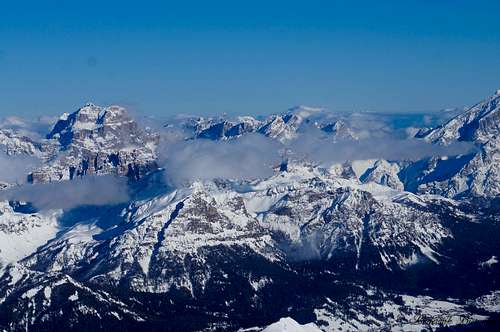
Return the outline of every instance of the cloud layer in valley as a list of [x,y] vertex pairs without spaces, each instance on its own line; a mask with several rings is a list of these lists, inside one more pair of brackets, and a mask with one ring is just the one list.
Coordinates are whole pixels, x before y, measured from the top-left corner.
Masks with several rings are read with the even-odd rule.
[[0,182],[13,183],[22,183],[26,182],[27,177],[28,173],[39,165],[39,161],[35,158],[27,156],[13,156],[0,152]]
[[227,141],[214,141],[203,139],[182,140],[182,135],[174,136],[169,136],[170,140],[163,148],[163,159],[160,163],[164,166],[167,177],[174,186],[198,180],[212,180],[218,178],[241,180],[249,180],[268,177],[273,174],[273,170],[283,159],[296,160],[304,160],[327,167],[333,164],[348,161],[374,159],[384,159],[394,161],[413,161],[429,157],[440,157],[467,154],[475,151],[474,145],[464,142],[458,142],[445,146],[432,144],[420,139],[405,139],[393,137],[375,138],[355,140],[336,140],[317,129],[302,131],[297,138],[284,144],[259,134],[248,134],[236,139]]
[[289,152],[289,156],[293,159],[306,160],[321,164],[338,163],[347,161],[377,159],[383,159],[397,161],[413,161],[424,158],[431,157],[439,157],[466,154],[476,151],[474,145],[466,142],[457,142],[446,146],[429,143],[423,140],[415,139],[378,138],[355,140],[340,140],[334,141],[317,133],[309,132],[290,142],[287,146]]
[[18,201],[31,203],[34,207],[40,210],[63,209],[69,209],[80,206],[89,205],[98,206],[123,203],[128,201],[129,197],[127,183],[127,179],[113,176],[88,176],[70,181],[65,181],[42,184],[29,184],[12,187],[8,189],[0,191],[0,200]]
[[167,143],[164,148],[163,161],[166,171],[166,175],[169,181],[176,185],[197,180],[210,180],[218,178],[241,180],[249,180],[271,176],[273,172],[273,168],[281,163],[280,149],[282,148],[279,143],[262,135],[256,134],[248,134],[236,140],[226,141],[213,141],[201,139]]

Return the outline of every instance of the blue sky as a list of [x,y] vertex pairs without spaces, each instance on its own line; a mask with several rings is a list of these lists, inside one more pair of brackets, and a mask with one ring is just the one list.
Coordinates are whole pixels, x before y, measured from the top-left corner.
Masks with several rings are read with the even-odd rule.
[[118,103],[147,114],[168,115],[179,113],[213,114],[225,112],[231,114],[263,114],[280,111],[299,104],[324,107],[338,111],[364,110],[398,112],[428,111],[448,107],[469,105],[493,93],[500,85],[500,27],[498,23],[500,1],[423,0],[412,1],[95,1],[4,1],[0,9],[0,115],[14,114],[32,116],[73,111],[87,101],[103,104]]

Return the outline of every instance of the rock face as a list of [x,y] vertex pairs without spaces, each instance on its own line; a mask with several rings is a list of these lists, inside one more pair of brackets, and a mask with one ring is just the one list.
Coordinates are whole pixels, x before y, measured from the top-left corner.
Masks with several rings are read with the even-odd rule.
[[63,114],[55,124],[45,139],[29,137],[11,129],[0,129],[0,146],[7,155],[18,155],[29,156],[39,159],[42,166],[31,173],[27,174],[29,182],[40,183],[63,180],[70,180],[80,176],[95,174],[115,174],[127,176],[135,180],[156,169],[156,151],[159,141],[159,135],[142,128],[129,116],[124,108],[116,106],[104,108],[92,104],[88,104],[71,114]]
[[117,106],[102,108],[89,103],[72,114],[64,114],[57,122],[52,130],[46,137],[49,142],[58,141],[59,153],[54,157],[43,167],[33,172],[30,176],[30,180],[34,183],[73,179],[78,176],[83,176],[89,174],[104,174],[113,173],[127,176],[136,179],[157,168],[155,160],[156,158],[155,151],[160,138],[155,134],[142,130],[135,121],[129,117],[125,109]]

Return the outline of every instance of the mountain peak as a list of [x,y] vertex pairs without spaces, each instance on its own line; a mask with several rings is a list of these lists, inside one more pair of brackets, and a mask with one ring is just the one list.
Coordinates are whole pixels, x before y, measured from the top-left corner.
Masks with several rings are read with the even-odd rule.
[[456,116],[443,125],[427,133],[424,138],[429,141],[445,144],[448,144],[454,141],[471,141],[481,143],[481,144],[496,138],[500,133],[500,126],[498,125],[500,118],[500,97],[499,88],[494,95],[471,107],[464,112]]
[[122,123],[134,122],[129,116],[125,108],[115,105],[107,107],[101,107],[91,103],[88,103],[71,114],[65,113],[61,115],[51,131],[46,137],[50,139],[55,138],[59,138],[71,133],[83,131],[93,131],[107,124],[124,122]]
[[103,107],[88,103],[71,114],[66,113],[61,116],[47,136],[50,146],[64,153],[55,158],[51,158],[51,163],[42,169],[37,169],[31,174],[30,181],[34,183],[65,179],[72,179],[76,176],[83,176],[87,174],[106,174],[113,173],[127,176],[137,179],[144,174],[156,168],[155,157],[155,152],[159,139],[158,135],[143,129],[128,113],[125,108],[115,105]]

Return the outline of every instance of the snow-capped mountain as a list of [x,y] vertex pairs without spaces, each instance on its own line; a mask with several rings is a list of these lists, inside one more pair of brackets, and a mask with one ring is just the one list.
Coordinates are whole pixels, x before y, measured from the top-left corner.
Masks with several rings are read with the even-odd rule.
[[304,106],[299,106],[288,109],[288,111],[282,114],[271,115],[263,120],[259,120],[249,116],[241,116],[233,119],[217,118],[200,118],[187,122],[186,126],[194,131],[194,137],[215,140],[222,140],[240,137],[245,134],[257,132],[271,138],[284,142],[297,137],[297,132],[303,124],[311,122],[310,118],[322,113],[323,109]]
[[400,167],[397,163],[384,160],[377,160],[360,176],[360,180],[365,183],[374,182],[379,184],[384,185],[397,190],[404,190],[404,185],[401,181],[398,175],[400,171]]
[[419,192],[432,193],[452,197],[472,196],[481,197],[494,197],[500,194],[500,91],[497,91],[493,96],[467,110],[463,113],[453,118],[443,125],[426,133],[422,138],[436,144],[448,145],[457,142],[469,142],[477,145],[477,152],[446,158],[435,158],[419,161],[409,167],[407,173],[410,179],[407,183],[407,189]]
[[336,121],[325,125],[320,129],[327,133],[331,134],[335,139],[339,139],[343,140],[350,139],[354,140],[359,138],[356,133],[353,132],[352,128],[349,128],[348,124],[344,121],[342,120],[338,120]]
[[298,323],[290,317],[286,317],[281,319],[277,322],[270,325],[263,330],[263,332],[281,332],[285,331],[294,332],[317,332],[322,331],[313,323],[311,323],[302,325]]
[[[269,165],[272,175],[250,180],[234,178],[205,179],[174,186],[168,181],[169,169],[161,164],[160,151],[161,135],[142,127],[119,106],[101,107],[90,104],[60,117],[44,139],[8,128],[0,129],[0,145],[8,157],[32,156],[42,165],[30,173],[28,188],[52,181],[77,181],[81,178],[109,174],[129,177],[127,202],[96,206],[78,206],[65,209],[38,209],[28,202],[0,201],[0,328],[9,331],[105,330],[116,329],[150,331],[256,331],[289,328],[320,331],[413,330],[443,327],[441,319],[447,316],[446,326],[494,329],[498,321],[500,236],[498,130],[498,94],[435,129],[427,130],[421,139],[431,146],[450,145],[461,140],[476,144],[479,151],[464,155],[406,160],[369,159],[337,161],[327,164],[287,155],[280,165]],[[243,135],[263,135],[289,150],[311,130],[317,130],[321,139],[314,144],[339,144],[364,140],[359,119],[349,122],[345,116],[325,116],[323,110],[303,106],[261,120],[252,117],[224,118],[191,118],[179,124],[184,144],[203,139],[211,140],[209,147],[238,142]],[[172,159],[177,155],[173,147],[166,145]],[[19,187],[12,182],[0,190]]]
[[277,139],[283,142],[290,140],[297,137],[297,132],[304,123],[309,123],[312,116],[322,112],[322,109],[303,106],[299,106],[290,109],[288,112],[282,115],[275,115],[268,118],[265,124],[259,128],[258,132],[274,139]]
[[189,127],[193,129],[196,138],[201,138],[215,140],[221,140],[239,137],[244,134],[247,133],[255,132],[261,124],[260,121],[249,116],[239,117],[233,120],[219,119],[210,119],[198,118],[192,123],[188,124]]
[[497,90],[495,94],[487,99],[473,106],[469,109],[453,118],[443,125],[426,134],[424,138],[430,141],[448,144],[454,141],[472,141],[480,143],[485,143],[498,138],[500,131],[500,90]]
[[[172,303],[206,303],[206,310],[259,310],[254,306],[267,299],[265,294],[290,278],[295,278],[303,261],[324,262],[333,277],[339,273],[403,273],[421,265],[438,267],[449,259],[445,243],[455,238],[449,222],[468,223],[467,216],[457,203],[434,196],[417,196],[374,184],[359,184],[350,180],[331,177],[326,171],[290,165],[288,170],[241,192],[233,189],[230,183],[195,183],[187,190],[170,192],[134,203],[127,207],[104,208],[90,213],[82,208],[61,219],[70,221],[58,236],[41,246],[33,253],[6,270],[3,281],[2,296],[10,315],[33,308],[30,314],[12,326],[51,326],[64,317],[72,317],[75,325],[82,319],[97,320],[102,327],[111,320],[139,322],[166,318],[165,313],[147,313],[134,307],[152,300],[138,299],[139,303],[130,303],[129,294],[160,296]],[[219,320],[216,326],[229,328],[239,325],[232,315]],[[233,290],[234,283],[238,284],[244,298]],[[69,302],[69,306],[58,316],[62,303]],[[107,308],[100,317],[98,313],[101,305]],[[72,302],[84,296],[76,308]],[[218,300],[212,294],[221,290]],[[253,299],[249,302],[240,302],[245,298]],[[319,308],[324,304],[314,301]]]
[[64,113],[55,124],[46,139],[37,140],[26,136],[21,136],[14,131],[6,129],[0,131],[0,145],[4,147],[4,151],[8,154],[33,156],[43,161],[43,165],[29,174],[29,181],[33,183],[40,183],[70,179],[88,174],[114,174],[125,175],[136,179],[157,168],[156,161],[156,149],[159,142],[159,136],[141,128],[128,114],[124,108],[116,106],[104,108],[91,104],[87,105],[70,114]]

